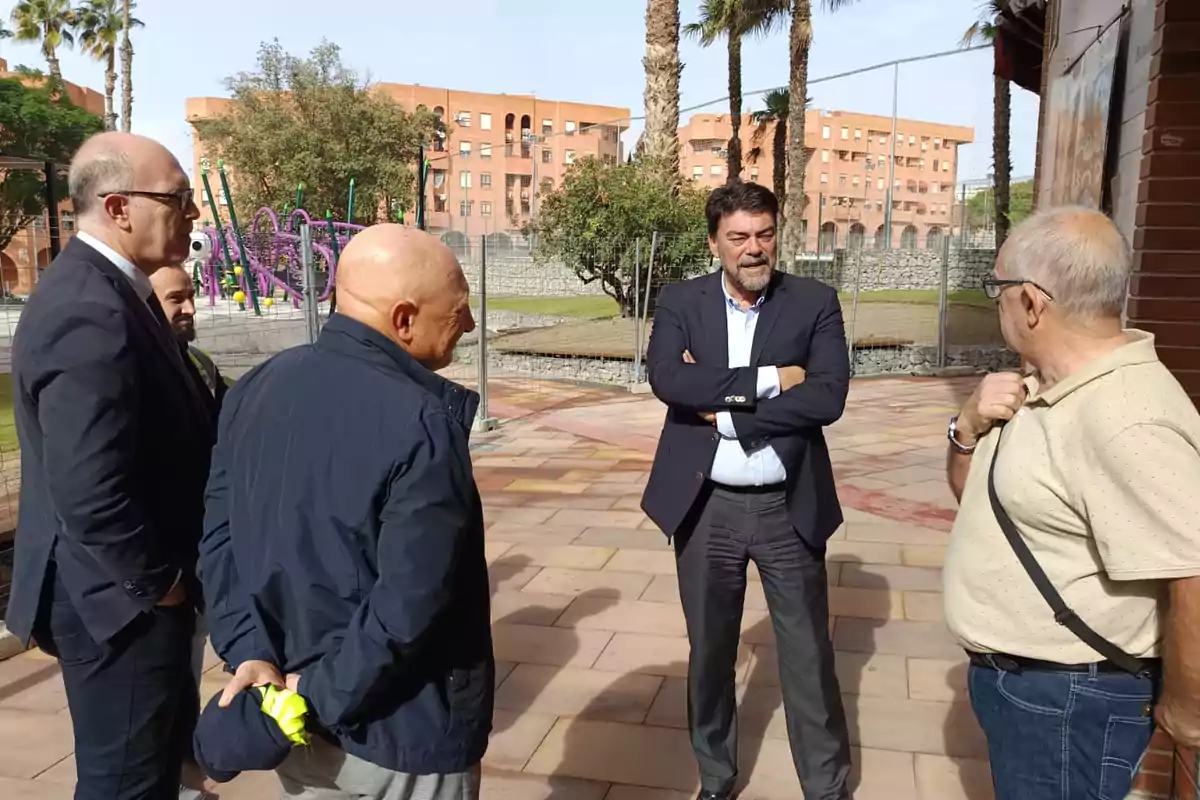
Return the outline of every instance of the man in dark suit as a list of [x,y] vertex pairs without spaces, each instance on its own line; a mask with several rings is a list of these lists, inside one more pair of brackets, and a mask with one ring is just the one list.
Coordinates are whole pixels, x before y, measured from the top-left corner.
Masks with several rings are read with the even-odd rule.
[[710,249],[721,262],[722,271],[666,287],[659,296],[647,358],[650,386],[668,410],[642,508],[675,544],[680,592],[691,646],[688,682],[689,726],[701,773],[701,800],[729,799],[737,779],[735,668],[749,561],[754,561],[760,573],[776,637],[781,689],[794,762],[807,800],[848,799],[849,741],[829,633],[825,544],[843,521],[822,429],[841,416],[848,391],[849,365],[841,311],[835,291],[817,281],[775,273],[777,198],[757,184],[734,182],[712,192],[706,207]]
[[211,401],[172,335],[148,276],[161,266],[180,263],[187,255],[192,221],[199,216],[186,175],[169,151],[149,139],[114,132],[97,135],[82,146],[70,168],[69,187],[80,231],[48,269],[22,313],[13,344],[14,408],[23,464],[13,586],[6,620],[12,632],[60,660],[75,736],[76,800],[178,797],[182,764],[198,708],[197,688],[189,666],[199,591],[195,573],[210,452],[214,438]]

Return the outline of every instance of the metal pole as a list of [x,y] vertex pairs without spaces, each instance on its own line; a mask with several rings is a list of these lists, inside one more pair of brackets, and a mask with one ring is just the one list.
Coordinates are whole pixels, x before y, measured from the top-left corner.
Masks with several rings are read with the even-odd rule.
[[50,258],[51,262],[58,256],[61,249],[61,237],[59,208],[57,186],[57,168],[54,162],[48,161],[44,163],[45,185],[45,198],[47,206]]
[[224,196],[227,198],[230,221],[239,253],[239,257],[247,287],[252,308],[256,316],[261,315],[255,283],[256,277],[251,270],[247,252],[238,222],[222,161],[218,159],[218,175]]
[[960,211],[960,232],[959,257],[961,260],[963,252],[966,248],[967,215],[966,200],[966,184],[964,183],[961,190]]
[[487,335],[487,289],[486,284],[487,262],[487,252],[486,239],[483,239],[480,248],[479,299],[477,327],[478,333],[478,392],[480,400],[474,429],[478,431],[494,431],[498,426],[497,420],[488,415],[488,358]]
[[940,285],[939,290],[939,327],[937,361],[938,369],[944,369],[946,365],[947,353],[948,292],[948,272],[950,252],[950,237],[946,236],[942,243],[943,253]]
[[[223,290],[228,282],[230,286],[229,296],[232,296],[233,275],[232,271],[233,261],[230,251],[228,241],[222,222],[216,197],[213,194],[208,176],[208,169],[201,169],[201,175],[203,188],[208,199],[209,207],[212,214],[215,227],[225,260],[222,278],[220,284]],[[222,291],[219,293],[224,297],[226,292]]]
[[857,262],[855,280],[852,303],[852,307],[850,327],[847,338],[848,354],[848,358],[851,368],[852,376],[854,372],[853,364],[854,365],[855,336],[857,313],[859,303],[862,268],[862,257],[860,251]]
[[649,323],[649,306],[650,296],[653,290],[653,272],[654,258],[657,248],[658,238],[659,234],[656,230],[652,235],[647,268],[646,291],[646,297],[644,302],[643,319]]
[[633,383],[640,383],[641,377],[642,343],[642,323],[640,311],[641,301],[640,274],[640,238],[635,241],[634,303],[633,304],[635,337],[635,344],[633,362],[634,368]]
[[300,255],[302,270],[303,292],[306,329],[309,343],[316,341],[319,325],[317,315],[317,310],[315,284],[315,274],[312,255],[311,230],[307,223],[301,222],[299,227],[300,247]]
[[898,94],[899,62],[893,64],[893,98],[891,122],[890,148],[885,215],[885,247],[890,249],[892,245],[892,226],[896,146],[897,128]]

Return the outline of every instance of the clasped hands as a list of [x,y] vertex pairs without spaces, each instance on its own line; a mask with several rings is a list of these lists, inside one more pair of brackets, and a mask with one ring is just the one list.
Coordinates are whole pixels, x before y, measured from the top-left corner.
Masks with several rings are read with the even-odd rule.
[[228,706],[240,692],[250,688],[268,685],[281,689],[285,688],[298,693],[300,674],[289,674],[285,677],[275,665],[267,661],[249,660],[239,665],[223,691],[218,705],[223,708]]
[[[784,392],[803,382],[806,374],[804,368],[797,366],[781,366],[777,368],[779,374],[780,392]],[[716,412],[702,412],[698,415],[709,424],[716,426]],[[685,349],[682,354],[683,363],[693,364],[697,363],[690,351]]]

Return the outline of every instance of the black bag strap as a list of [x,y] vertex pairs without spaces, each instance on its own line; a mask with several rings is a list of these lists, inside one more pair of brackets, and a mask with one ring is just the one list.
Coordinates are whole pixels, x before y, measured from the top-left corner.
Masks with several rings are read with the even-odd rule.
[[991,506],[998,523],[1016,556],[1037,589],[1053,612],[1055,621],[1065,627],[1079,639],[1116,666],[1134,676],[1147,677],[1151,675],[1151,671],[1143,661],[1129,654],[1090,628],[1065,602],[1036,559],[999,500],[995,487],[994,477],[1002,432],[1002,427],[997,433],[997,441],[988,474],[988,490]]

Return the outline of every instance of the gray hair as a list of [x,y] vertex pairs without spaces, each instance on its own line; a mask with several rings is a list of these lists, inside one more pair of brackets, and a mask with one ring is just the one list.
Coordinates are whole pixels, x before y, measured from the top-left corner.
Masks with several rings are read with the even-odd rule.
[[1003,261],[1007,277],[1032,280],[1052,295],[1055,304],[1068,316],[1086,319],[1109,316],[1120,316],[1125,306],[1128,284],[1132,269],[1132,257],[1127,241],[1109,218],[1097,210],[1077,206],[1060,206],[1036,212],[1013,229],[1003,248]]
[[118,191],[128,191],[133,189],[134,174],[126,154],[115,148],[106,148],[88,154],[83,159],[77,158],[71,165],[68,178],[69,192],[75,214],[82,219],[102,206],[100,195]]

